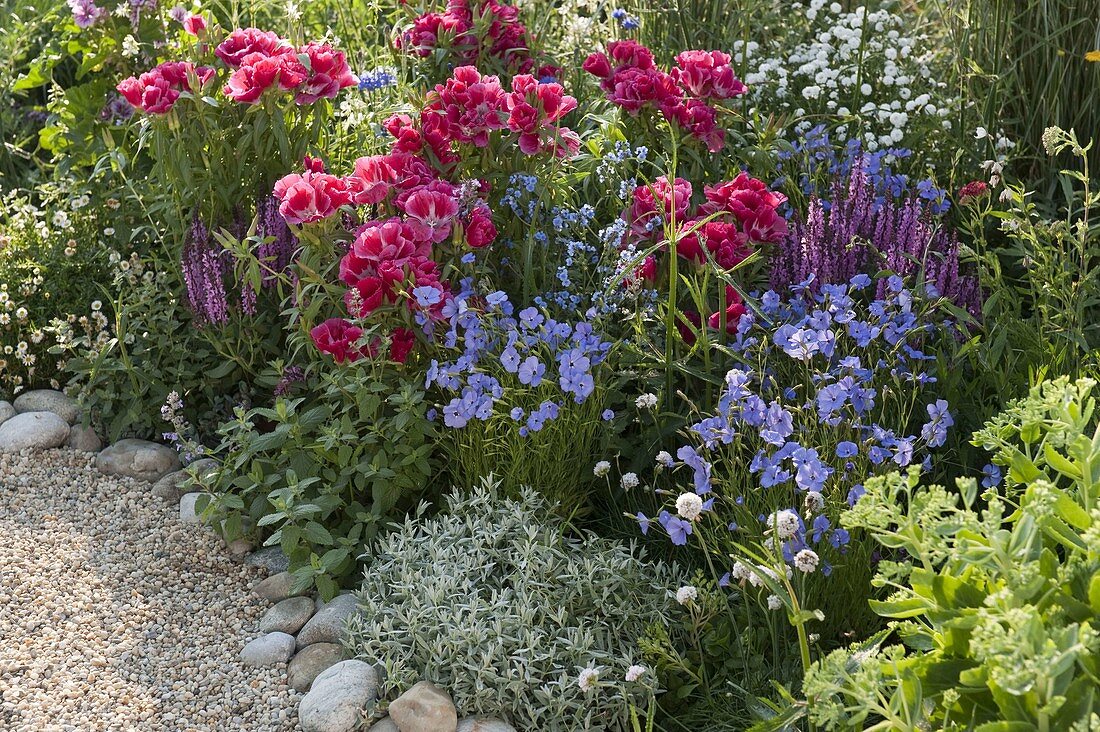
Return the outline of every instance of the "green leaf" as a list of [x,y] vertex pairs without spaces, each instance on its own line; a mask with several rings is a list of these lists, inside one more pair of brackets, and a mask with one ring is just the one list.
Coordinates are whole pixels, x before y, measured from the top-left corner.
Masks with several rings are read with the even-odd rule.
[[911,597],[900,600],[892,600],[886,601],[868,600],[872,610],[881,616],[901,619],[921,616],[933,607],[925,599],[917,597]]

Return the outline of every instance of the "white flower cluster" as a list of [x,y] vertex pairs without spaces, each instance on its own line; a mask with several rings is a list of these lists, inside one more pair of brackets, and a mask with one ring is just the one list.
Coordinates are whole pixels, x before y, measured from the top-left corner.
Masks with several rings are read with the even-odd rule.
[[789,539],[797,533],[800,527],[800,522],[798,514],[788,509],[785,509],[774,513],[769,518],[767,524],[770,529],[773,529],[778,537],[783,540]]
[[947,85],[934,77],[931,55],[923,50],[931,46],[922,35],[908,35],[903,18],[884,9],[869,12],[863,5],[847,13],[838,2],[811,0],[807,3],[791,3],[788,22],[765,47],[756,42],[735,44],[735,59],[746,58],[751,71],[744,80],[755,100],[775,112],[775,106],[799,119],[794,128],[800,133],[820,122],[821,115],[854,119],[836,130],[839,135],[862,139],[867,149],[896,146],[906,141],[910,127],[919,120],[950,131],[952,115],[961,103],[947,91]]
[[698,591],[696,587],[690,585],[686,585],[679,588],[676,592],[676,601],[681,605],[686,605],[695,601],[698,597]]
[[693,521],[700,516],[703,506],[703,502],[700,496],[694,493],[686,492],[677,497],[676,506],[679,516],[688,521]]

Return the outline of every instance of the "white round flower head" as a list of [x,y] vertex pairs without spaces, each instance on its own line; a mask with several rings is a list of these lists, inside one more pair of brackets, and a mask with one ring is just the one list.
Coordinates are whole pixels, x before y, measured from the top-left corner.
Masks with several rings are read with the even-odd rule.
[[610,463],[607,461],[599,461],[594,465],[593,470],[594,475],[598,477],[603,477],[607,475],[610,470]]
[[622,475],[621,480],[621,485],[624,490],[629,490],[638,486],[640,482],[638,477],[634,472],[629,472]]
[[582,691],[587,692],[595,688],[599,679],[599,672],[595,669],[590,667],[584,669],[579,673],[577,682],[579,687]]
[[773,514],[769,517],[768,524],[769,528],[773,528],[780,539],[789,539],[798,532],[800,525],[799,517],[795,512],[788,509],[784,509]]
[[732,580],[740,582],[748,578],[751,573],[747,566],[740,561],[736,561],[732,567],[730,575]]
[[674,464],[674,459],[669,452],[661,450],[656,456],[656,462],[665,467],[672,467]]
[[804,500],[804,506],[808,515],[812,515],[822,510],[824,506],[824,500],[820,492],[816,491],[808,491]]
[[676,506],[678,514],[683,518],[689,521],[693,521],[702,513],[703,502],[700,496],[694,493],[686,492],[677,497]]
[[644,675],[647,670],[645,666],[639,665],[631,665],[626,672],[625,680],[628,682],[632,682],[636,681]]
[[766,601],[768,609],[774,611],[779,610],[782,606],[782,602],[781,598],[777,595],[772,594],[768,596]]
[[640,409],[651,409],[657,406],[657,396],[652,393],[645,393],[637,397],[635,401],[636,407]]
[[819,563],[819,557],[813,550],[807,549],[802,549],[794,556],[794,564],[797,569],[804,573],[811,573],[815,571]]
[[698,596],[698,592],[696,587],[690,585],[686,585],[679,588],[676,592],[676,601],[682,605],[686,605],[696,600]]

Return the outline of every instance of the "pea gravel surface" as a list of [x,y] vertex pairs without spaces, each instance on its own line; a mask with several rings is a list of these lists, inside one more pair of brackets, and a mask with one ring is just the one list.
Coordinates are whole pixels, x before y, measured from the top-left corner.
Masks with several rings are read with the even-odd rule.
[[257,570],[232,561],[210,528],[179,523],[178,508],[151,495],[148,483],[100,474],[94,467],[94,456],[64,449],[34,453],[0,454],[0,730],[15,732],[154,730],[295,730],[299,695],[286,685],[285,664],[269,668],[245,667],[239,660],[239,651],[252,637],[266,603],[250,593],[250,587],[263,576]]

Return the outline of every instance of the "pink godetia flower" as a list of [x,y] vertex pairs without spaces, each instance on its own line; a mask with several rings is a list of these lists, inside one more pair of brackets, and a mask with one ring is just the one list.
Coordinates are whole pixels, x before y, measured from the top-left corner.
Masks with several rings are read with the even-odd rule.
[[700,314],[693,310],[681,310],[678,315],[676,324],[679,332],[682,338],[687,345],[693,345],[696,341],[696,333],[702,326],[702,322]]
[[137,77],[130,77],[117,84],[117,91],[134,107],[147,113],[160,115],[168,113],[178,99],[182,91],[191,89],[191,79],[195,79],[196,89],[200,89],[214,77],[216,71],[209,67],[197,67],[187,62],[165,62]]
[[[508,128],[519,134],[519,147],[526,155],[534,155],[541,151],[549,151],[558,156],[566,156],[579,150],[579,138],[567,128],[559,127],[558,121],[577,107],[577,99],[564,93],[564,88],[556,83],[541,83],[530,75],[522,74],[513,78],[512,85],[513,92],[504,97],[504,110],[508,112]],[[573,148],[574,139],[577,147]]]
[[445,122],[448,136],[459,142],[472,144],[478,147],[487,147],[491,133],[505,128],[507,116],[503,108],[506,95],[497,76],[483,75],[474,66],[463,66],[455,69],[451,78],[444,83],[436,86],[434,91],[429,94],[426,112],[437,115]]
[[215,50],[215,55],[231,68],[238,68],[247,56],[258,53],[264,56],[270,56],[286,54],[294,55],[294,48],[286,41],[273,32],[263,31],[255,28],[235,29]]
[[377,156],[361,157],[356,160],[353,173],[346,178],[346,186],[351,202],[358,205],[373,204],[379,204],[387,198],[397,179],[396,172],[390,164],[389,156]]
[[731,213],[741,226],[741,231],[751,241],[776,243],[788,234],[787,220],[776,210],[788,199],[783,194],[769,189],[765,183],[743,172],[733,180],[714,186],[705,186],[704,191],[707,202],[700,207],[701,214],[708,215],[717,212]]
[[700,99],[728,99],[742,96],[748,89],[736,76],[730,64],[731,58],[728,54],[718,51],[691,50],[682,52],[676,58],[676,65],[672,71],[672,75],[684,90],[693,97]]
[[243,58],[238,68],[231,74],[223,91],[227,97],[240,103],[257,104],[268,89],[277,88],[283,92],[300,87],[309,73],[294,54],[283,54],[271,56],[260,53],[252,53]]
[[451,234],[453,222],[460,209],[453,186],[443,181],[437,181],[416,190],[402,200],[400,205],[409,219],[408,224],[419,228],[420,236],[434,243],[439,243],[447,239]]
[[396,217],[385,220],[371,221],[360,228],[352,245],[340,264],[340,279],[347,284],[354,285],[363,277],[375,275],[382,276],[383,272],[388,276],[411,261],[427,258],[430,253],[430,242],[421,236],[417,227]]
[[644,285],[647,283],[651,284],[656,281],[657,269],[657,263],[654,256],[649,255],[642,260],[641,264],[637,266],[623,278],[623,287],[631,287]]
[[323,172],[323,166],[318,166],[307,158],[307,169],[301,174],[293,173],[283,177],[275,185],[273,193],[279,201],[279,210],[287,223],[300,225],[319,221],[336,214],[340,207],[349,203],[349,199],[344,179]]
[[344,318],[332,318],[311,329],[311,337],[315,346],[319,351],[332,355],[336,363],[353,362],[364,356],[364,349],[357,344],[363,334],[363,330]]
[[331,99],[336,97],[342,89],[357,85],[359,80],[350,70],[344,52],[333,49],[328,43],[310,42],[298,52],[309,59],[308,75],[295,97],[295,102],[300,105],[312,104],[323,98]]
[[406,328],[396,328],[391,335],[389,356],[392,361],[403,364],[407,361],[409,355],[415,345],[416,339],[414,330]]
[[692,192],[691,182],[678,177],[671,186],[665,176],[660,176],[652,184],[636,186],[633,194],[631,206],[624,214],[630,227],[631,233],[636,237],[660,236],[663,232],[662,224],[670,223],[673,217],[678,225],[686,220]]
[[456,66],[475,63],[481,58],[488,57],[500,62],[514,73],[527,73],[533,66],[528,41],[527,28],[518,21],[518,11],[515,7],[492,0],[449,0],[445,11],[425,13],[419,16],[394,39],[394,46],[399,50],[425,58],[445,48],[447,59]]
[[674,107],[683,102],[683,93],[670,75],[657,69],[647,69],[627,68],[613,76],[610,83],[611,88],[607,92],[607,97],[611,102],[625,110],[632,115],[638,115],[642,109],[648,106],[661,110]]
[[182,24],[185,31],[189,34],[196,37],[200,36],[207,29],[207,22],[201,15],[191,14],[183,20]]
[[687,99],[680,101],[675,101],[661,108],[666,118],[676,123],[691,136],[704,143],[710,152],[716,152],[722,149],[725,139],[725,130],[719,127],[717,123],[717,113],[715,109],[696,99]]
[[487,206],[478,206],[473,210],[464,226],[464,234],[466,245],[477,250],[487,247],[496,239],[498,232],[491,218],[491,212]]
[[701,263],[707,261],[708,254],[721,269],[731,269],[748,257],[752,252],[746,236],[740,232],[735,224],[719,220],[711,220],[704,223],[693,221],[685,223],[685,230],[690,232],[677,241],[677,255]]
[[379,276],[369,275],[358,280],[345,294],[344,301],[350,316],[361,318],[369,316],[385,302],[391,303],[395,300],[393,288]]
[[[740,318],[748,312],[738,292],[733,288],[727,285],[726,290],[725,329],[727,334],[735,333]],[[717,312],[710,315],[708,319],[708,326],[712,329],[720,329],[722,313]]]

